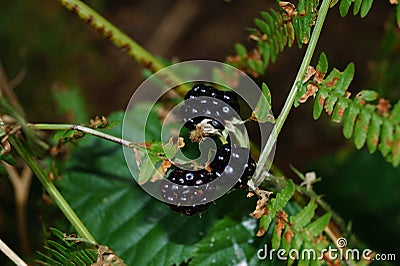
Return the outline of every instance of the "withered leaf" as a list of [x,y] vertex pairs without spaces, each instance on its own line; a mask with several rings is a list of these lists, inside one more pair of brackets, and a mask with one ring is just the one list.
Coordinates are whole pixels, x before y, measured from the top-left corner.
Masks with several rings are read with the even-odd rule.
[[289,229],[285,232],[284,237],[286,241],[286,242],[290,244],[294,235],[294,232],[290,229]]
[[282,209],[279,214],[276,218],[275,225],[275,229],[278,236],[280,236],[281,235],[284,228],[285,228],[285,224],[287,221],[287,215]]
[[258,237],[260,237],[264,235],[265,234],[265,230],[263,226],[261,226],[258,231],[256,235]]
[[322,73],[317,70],[316,71],[313,79],[316,83],[321,84],[324,78],[326,73]]
[[279,4],[282,8],[287,14],[290,18],[291,18],[297,15],[297,11],[295,5],[290,2],[280,1]]
[[273,193],[268,191],[262,190],[258,190],[259,198],[257,202],[256,209],[249,215],[255,219],[260,219],[262,216],[263,215],[267,213],[268,211],[266,207],[267,207],[267,203],[269,202],[269,196]]
[[315,97],[315,96],[318,91],[318,86],[316,84],[312,83],[311,83],[307,85],[307,90],[305,94],[300,97],[299,102],[302,103],[306,102],[309,97],[311,96]]
[[388,115],[391,107],[390,102],[388,100],[381,98],[380,100],[379,98],[378,105],[377,103],[376,108],[379,114],[383,116],[384,116]]
[[94,266],[124,266],[126,265],[121,258],[120,258],[115,254],[113,250],[112,250],[107,246],[101,246],[101,245],[98,247],[97,256],[98,254],[97,261],[91,265]]
[[303,80],[303,84],[307,82],[309,79],[310,81],[310,78],[316,74],[316,71],[314,67],[312,66],[308,66],[307,70],[306,71],[305,76]]

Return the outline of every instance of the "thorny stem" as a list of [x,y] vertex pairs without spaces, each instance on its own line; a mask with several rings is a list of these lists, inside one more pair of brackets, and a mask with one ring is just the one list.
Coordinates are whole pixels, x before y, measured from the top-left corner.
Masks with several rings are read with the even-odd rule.
[[[154,73],[167,67],[163,64],[155,57],[145,49],[120,30],[106,19],[84,3],[78,0],[58,0],[63,6],[75,14],[81,19],[89,24],[93,28],[103,35],[107,39],[113,43],[116,46],[133,58],[139,63]],[[164,82],[168,84],[180,84],[180,80],[174,73],[168,72],[168,74],[162,77]],[[185,93],[188,89],[183,85],[178,87],[177,86],[177,91],[181,94]]]
[[27,151],[22,142],[14,136],[10,136],[9,140],[11,144],[37,177],[40,181],[45,189],[56,203],[65,216],[70,222],[77,231],[79,235],[93,242],[96,242],[94,238],[64,198],[52,182],[48,178],[31,153]]
[[261,153],[254,176],[249,182],[249,187],[254,190],[257,186],[263,182],[264,178],[262,174],[265,166],[268,161],[268,158],[277,140],[279,134],[294,103],[297,92],[300,86],[313,55],[327,12],[328,12],[330,0],[323,0],[319,12],[315,26],[308,46],[302,62],[290,92],[287,98],[283,108],[279,116],[267,142],[264,148]]

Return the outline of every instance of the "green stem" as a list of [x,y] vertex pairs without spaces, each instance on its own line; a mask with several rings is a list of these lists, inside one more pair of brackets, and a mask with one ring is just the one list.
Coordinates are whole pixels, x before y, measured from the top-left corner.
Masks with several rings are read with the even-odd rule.
[[10,136],[9,140],[11,144],[22,158],[26,162],[33,172],[38,178],[42,184],[45,189],[49,194],[66,217],[77,231],[80,236],[85,238],[92,242],[96,242],[94,238],[67,202],[52,182],[48,179],[46,175],[35,159],[33,155],[24,147],[23,143],[14,136]]
[[78,0],[58,0],[62,5],[75,14],[81,19],[88,23],[92,27],[103,35],[119,48],[126,52],[136,60],[154,72],[163,69],[165,66],[158,61],[155,57],[130,38],[107,20],[84,3]]
[[[81,19],[86,22],[116,46],[133,58],[139,63],[154,73],[167,67],[154,56],[124,33],[106,19],[84,3],[78,0],[58,0],[63,6],[75,14]],[[169,72],[161,78],[168,84],[180,84],[180,80],[174,73]],[[175,88],[180,94],[184,94],[188,89],[185,85]]]
[[249,186],[253,189],[260,184],[261,184],[264,178],[262,175],[265,166],[268,161],[268,157],[273,149],[276,142],[279,134],[282,128],[293,105],[298,90],[301,84],[307,69],[309,65],[315,50],[316,45],[322,29],[329,7],[330,0],[323,0],[319,12],[315,26],[308,46],[302,62],[290,92],[287,98],[283,108],[279,116],[268,140],[260,156],[255,174],[253,178],[249,183]]
[[30,123],[26,125],[31,129],[40,130],[75,130],[88,134],[113,142],[127,147],[131,147],[136,144],[135,143],[107,134],[103,132],[98,131],[91,128],[86,127],[74,124],[34,124]]

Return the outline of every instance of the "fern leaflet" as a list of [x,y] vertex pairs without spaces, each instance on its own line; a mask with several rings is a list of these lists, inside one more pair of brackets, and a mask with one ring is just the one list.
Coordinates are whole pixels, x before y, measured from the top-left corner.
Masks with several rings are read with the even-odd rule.
[[379,99],[378,92],[371,90],[362,90],[354,97],[350,99],[350,94],[347,90],[353,78],[354,72],[354,65],[350,63],[342,73],[334,68],[326,78],[327,60],[325,54],[321,53],[318,65],[324,65],[324,68],[318,67],[312,80],[305,81],[302,85],[297,96],[296,106],[306,101],[311,96],[315,96],[313,113],[314,119],[318,119],[324,109],[332,118],[333,122],[343,122],[343,133],[345,137],[349,139],[353,137],[356,148],[360,149],[366,144],[370,153],[379,149],[384,157],[396,167],[400,164],[400,101],[397,102],[392,109],[390,103],[384,99]]
[[[348,13],[350,9],[352,3],[354,3],[353,8],[353,15],[356,16],[359,12],[362,19],[363,18],[367,15],[371,8],[373,1],[374,0],[341,0],[339,6],[340,16],[345,17]],[[339,1],[340,0],[335,0],[331,2],[331,7],[335,6]]]
[[274,63],[279,53],[283,51],[286,46],[291,47],[296,40],[300,49],[303,44],[307,44],[310,38],[311,28],[314,24],[317,14],[318,0],[300,0],[297,7],[289,2],[279,2],[279,12],[272,9],[268,12],[261,12],[261,18],[256,18],[254,22],[257,28],[252,28],[248,29],[250,34],[249,38],[257,42],[255,48],[249,51],[241,44],[235,44],[235,50],[237,55],[228,57],[227,62],[240,69],[256,77],[264,73],[270,62]]

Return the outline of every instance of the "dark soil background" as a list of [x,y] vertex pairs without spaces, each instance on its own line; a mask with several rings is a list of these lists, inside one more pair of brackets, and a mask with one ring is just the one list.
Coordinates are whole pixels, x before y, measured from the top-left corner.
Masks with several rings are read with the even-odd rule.
[[[42,1],[22,0],[17,2],[9,1],[3,2],[0,11],[0,60],[10,80],[22,71],[26,74],[15,90],[31,122],[68,122],[68,117],[58,113],[51,91],[58,89],[79,88],[87,102],[90,116],[107,115],[114,111],[124,109],[134,91],[144,79],[141,66],[107,41],[55,1]],[[260,11],[275,7],[275,1],[216,0],[208,1],[193,0],[121,1],[92,0],[85,1],[151,52],[167,59],[178,60],[207,59],[224,61],[227,55],[233,54],[234,43],[240,42],[251,48],[253,44],[248,41],[245,27],[253,26],[253,19],[259,16]],[[331,123],[325,115],[317,122],[312,119],[312,104],[309,102],[292,111],[279,139],[275,159],[276,164],[284,170],[286,174],[293,176],[289,166],[293,165],[303,172],[319,169],[318,174],[328,181],[322,184],[319,193],[326,194],[335,209],[347,220],[354,220],[354,227],[363,241],[377,249],[392,250],[398,246],[400,233],[390,228],[400,225],[400,209],[392,202],[378,207],[369,214],[368,201],[363,200],[367,189],[360,191],[362,195],[349,205],[336,189],[347,186],[348,178],[362,175],[352,167],[338,166],[335,172],[333,162],[344,153],[353,154],[353,145],[342,137],[341,126]],[[349,62],[355,62],[356,74],[350,90],[355,92],[374,84],[372,67],[382,54],[382,39],[385,33],[384,26],[393,17],[394,9],[387,1],[375,1],[369,15],[363,19],[349,15],[344,19],[340,18],[338,6],[330,10],[317,49],[315,60],[321,51],[326,52],[330,65],[342,71]],[[6,178],[0,177],[0,238],[24,255],[34,256],[33,251],[40,248],[43,238],[39,218],[43,204],[40,184],[35,180],[32,186],[28,209],[30,249],[21,251],[16,226],[12,186]],[[256,81],[267,81],[273,96],[273,112],[278,114],[290,89],[305,50],[294,46],[280,54],[275,64],[271,64],[263,77],[259,77]],[[364,184],[370,180],[399,177],[399,171],[386,172],[385,176],[381,176],[380,168],[391,167],[385,161],[374,168],[374,176],[362,178],[356,182]],[[369,216],[384,216],[386,208],[391,210],[389,217],[374,220],[375,228],[370,227]],[[382,195],[369,195],[369,199],[383,197],[387,194],[400,194],[398,190],[384,190]],[[390,233],[392,240],[384,244],[381,240]],[[372,157],[358,163],[360,168],[364,167]],[[364,212],[357,214],[360,206],[366,207]],[[340,186],[331,186],[335,177]],[[380,161],[382,156],[377,154],[373,160]],[[320,158],[334,158],[322,163]],[[388,219],[392,222],[388,224],[381,222]],[[365,158],[361,155],[355,158]]]

